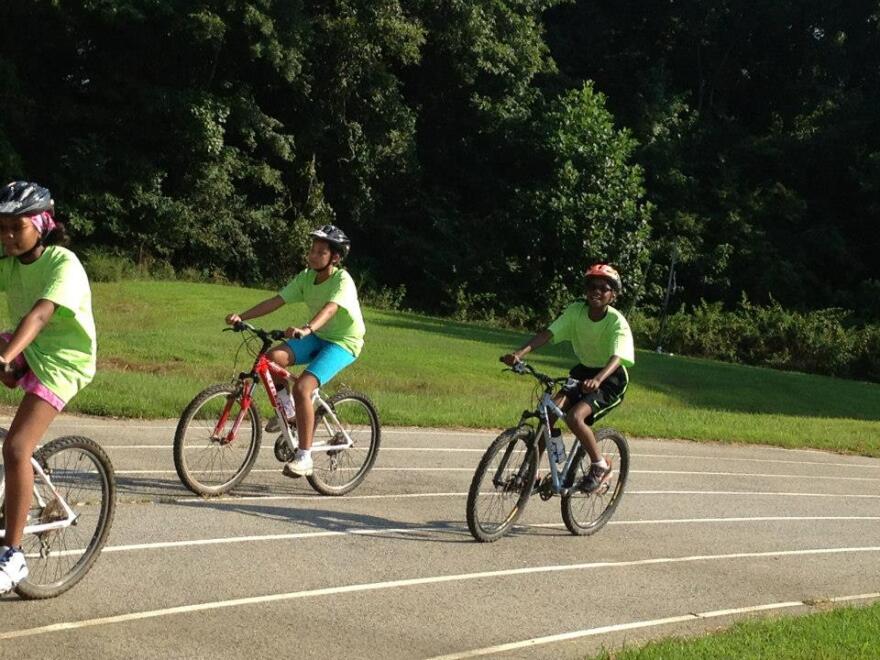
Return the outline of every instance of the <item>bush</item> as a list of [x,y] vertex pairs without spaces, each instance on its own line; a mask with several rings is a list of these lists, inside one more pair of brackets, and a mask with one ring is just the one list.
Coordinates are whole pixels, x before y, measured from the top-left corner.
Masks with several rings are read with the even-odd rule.
[[[842,377],[863,379],[880,382],[880,326],[853,326],[851,312],[834,308],[805,313],[786,310],[776,303],[766,306],[755,306],[744,299],[736,309],[726,312],[720,303],[702,302],[689,313],[683,309],[669,317],[661,341],[664,348],[672,352],[733,362]],[[650,334],[659,326],[659,320],[633,315],[634,332],[639,343],[653,345],[655,335]]]
[[97,250],[86,251],[82,256],[85,269],[91,281],[96,282],[113,282],[133,278],[137,271],[135,264],[131,259],[114,253]]

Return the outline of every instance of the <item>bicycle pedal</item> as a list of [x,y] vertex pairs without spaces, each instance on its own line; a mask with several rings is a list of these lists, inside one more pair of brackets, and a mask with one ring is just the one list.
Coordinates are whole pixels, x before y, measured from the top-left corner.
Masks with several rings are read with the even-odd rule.
[[542,501],[549,501],[554,495],[551,475],[547,473],[538,487],[538,493]]

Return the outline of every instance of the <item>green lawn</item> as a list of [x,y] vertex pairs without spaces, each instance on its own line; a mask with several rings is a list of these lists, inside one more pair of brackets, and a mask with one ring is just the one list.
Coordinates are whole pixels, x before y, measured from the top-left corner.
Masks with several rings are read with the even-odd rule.
[[880,629],[880,603],[867,607],[843,608],[802,617],[784,617],[777,619],[742,622],[723,632],[698,638],[672,638],[631,649],[607,651],[597,657],[603,660],[712,660],[725,659],[770,660],[829,660],[833,659],[868,660],[880,657],[877,634]]
[[[626,403],[607,420],[631,435],[768,443],[790,447],[812,447],[880,456],[880,385],[762,369],[639,351]],[[197,391],[250,366],[243,353],[233,364],[241,336],[222,332],[224,314],[244,309],[266,296],[267,292],[237,287],[177,282],[126,281],[93,285],[99,337],[99,371],[94,383],[73,400],[69,410],[102,415],[142,417],[176,417]],[[365,310],[368,333],[362,358],[340,376],[337,382],[367,392],[375,400],[384,423],[427,426],[505,427],[515,422],[521,409],[530,405],[533,380],[503,372],[497,357],[522,343],[525,334],[412,314]],[[536,367],[561,375],[575,361],[566,345],[544,349],[532,357]],[[305,307],[291,306],[259,321],[267,328],[305,322]],[[3,391],[0,402],[15,403],[18,395]],[[9,325],[3,304],[3,326]]]

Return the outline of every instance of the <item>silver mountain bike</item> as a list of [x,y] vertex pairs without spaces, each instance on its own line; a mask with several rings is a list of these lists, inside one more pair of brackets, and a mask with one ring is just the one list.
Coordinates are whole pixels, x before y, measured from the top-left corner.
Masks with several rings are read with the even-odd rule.
[[[511,530],[523,512],[531,495],[536,492],[544,501],[560,496],[562,519],[570,532],[576,535],[591,535],[600,530],[613,515],[623,495],[629,469],[629,447],[625,436],[610,427],[595,430],[600,453],[609,458],[613,469],[609,477],[595,490],[586,490],[585,481],[590,468],[590,458],[576,438],[567,453],[563,453],[559,463],[546,451],[549,472],[539,485],[535,483],[540,451],[543,446],[548,446],[551,435],[550,413],[561,419],[564,414],[555,403],[553,394],[562,384],[568,384],[569,378],[554,378],[538,372],[524,362],[518,362],[510,370],[519,375],[532,375],[539,383],[541,393],[534,411],[524,411],[517,426],[502,432],[487,449],[474,474],[467,498],[467,521],[470,532],[478,542],[493,542]],[[536,428],[530,420],[538,420]]]

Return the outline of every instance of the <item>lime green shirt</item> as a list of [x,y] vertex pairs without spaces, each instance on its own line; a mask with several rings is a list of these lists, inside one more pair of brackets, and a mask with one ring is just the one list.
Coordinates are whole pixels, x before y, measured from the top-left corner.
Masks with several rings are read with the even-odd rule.
[[46,325],[24,351],[25,360],[40,382],[66,403],[95,376],[97,343],[88,278],[79,260],[71,251],[59,246],[49,246],[34,263],[24,264],[14,257],[0,258],[0,291],[6,291],[10,317],[15,328],[40,299],[49,300],[58,306]]
[[363,347],[365,331],[365,327],[354,281],[346,270],[339,268],[325,281],[319,284],[315,284],[316,271],[307,268],[301,272],[278,293],[285,303],[304,302],[312,317],[329,302],[337,303],[339,308],[326,324],[315,332],[318,337],[341,346],[357,357]]
[[618,356],[625,367],[633,366],[635,357],[632,333],[627,321],[621,313],[612,307],[608,307],[606,315],[599,321],[592,321],[588,316],[589,306],[585,301],[579,301],[570,305],[549,327],[554,344],[563,341],[570,341],[575,354],[581,363],[588,367],[599,368],[604,367],[613,356]]

